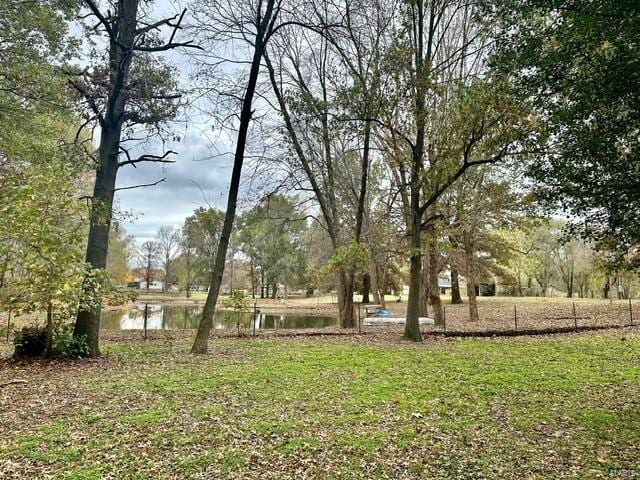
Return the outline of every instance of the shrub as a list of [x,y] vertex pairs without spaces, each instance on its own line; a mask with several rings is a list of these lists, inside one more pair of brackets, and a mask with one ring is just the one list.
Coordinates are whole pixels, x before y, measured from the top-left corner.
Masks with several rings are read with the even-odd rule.
[[41,326],[34,325],[32,326],[25,326],[14,334],[14,343],[15,349],[13,354],[17,357],[33,357],[42,355],[45,351],[46,347],[47,335],[46,329]]
[[[43,355],[46,351],[47,335],[46,327],[35,325],[25,327],[14,334],[15,357],[34,357]],[[57,357],[76,358],[84,357],[88,356],[89,352],[88,346],[85,337],[75,338],[72,333],[73,325],[68,324],[58,326],[55,330],[52,345],[52,355]]]
[[89,356],[89,350],[86,338],[84,335],[77,338],[73,336],[73,325],[69,324],[64,324],[59,327],[56,332],[53,341],[53,351],[54,355],[69,358],[79,358]]

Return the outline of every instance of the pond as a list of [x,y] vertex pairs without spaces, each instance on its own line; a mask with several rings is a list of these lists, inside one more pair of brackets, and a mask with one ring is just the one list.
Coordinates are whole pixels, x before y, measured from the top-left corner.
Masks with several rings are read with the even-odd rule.
[[[198,328],[203,306],[148,304],[147,317],[147,329],[162,330],[193,329]],[[256,329],[292,329],[319,328],[338,325],[337,318],[327,316],[257,313],[255,325]],[[101,319],[101,328],[109,330],[121,330],[144,329],[144,304],[136,304],[131,308],[102,312]],[[214,329],[222,330],[230,328],[236,328],[236,313],[219,311],[214,314]],[[240,322],[243,327],[253,329],[253,313],[241,315]]]

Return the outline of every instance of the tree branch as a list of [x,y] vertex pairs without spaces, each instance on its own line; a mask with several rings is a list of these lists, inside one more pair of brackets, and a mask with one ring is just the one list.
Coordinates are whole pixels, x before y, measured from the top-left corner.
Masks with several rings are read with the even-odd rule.
[[123,190],[127,190],[146,187],[150,187],[155,186],[165,181],[166,181],[166,177],[163,178],[155,182],[147,184],[143,184],[125,187],[120,187],[113,190],[114,192]]
[[111,24],[107,18],[103,16],[98,7],[96,3],[92,0],[84,0],[88,7],[94,15],[104,27],[110,37],[111,37],[115,42],[117,38],[112,28]]
[[121,148],[121,151],[126,155],[127,159],[126,161],[123,161],[118,164],[118,168],[127,165],[133,165],[134,167],[138,163],[144,162],[159,163],[175,163],[175,160],[168,160],[165,158],[172,154],[178,154],[175,152],[170,150],[166,152],[161,156],[145,154],[135,159],[133,159],[130,157],[127,149]]

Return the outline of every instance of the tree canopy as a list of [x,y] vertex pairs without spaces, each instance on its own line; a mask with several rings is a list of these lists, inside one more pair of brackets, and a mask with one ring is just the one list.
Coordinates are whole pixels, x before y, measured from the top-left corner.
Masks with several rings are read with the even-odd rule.
[[529,101],[545,121],[541,125],[548,140],[533,159],[530,170],[531,177],[536,181],[537,193],[551,209],[561,209],[571,217],[572,230],[596,241],[600,248],[616,252],[619,262],[639,266],[640,219],[636,213],[640,207],[639,131],[640,127],[640,43],[640,4],[632,0],[545,1],[515,0],[488,4],[489,20],[495,27],[496,49],[493,59],[495,67],[513,80],[512,90]]

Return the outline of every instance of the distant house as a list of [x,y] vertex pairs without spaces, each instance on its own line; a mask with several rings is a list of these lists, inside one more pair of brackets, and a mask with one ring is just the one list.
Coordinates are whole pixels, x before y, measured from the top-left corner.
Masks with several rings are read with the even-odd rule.
[[[438,286],[440,290],[441,294],[447,294],[447,290],[449,290],[452,288],[450,278],[445,277],[441,275],[438,279]],[[407,285],[403,285],[403,295],[408,296],[409,292],[409,286]]]
[[[148,290],[158,291],[162,291],[164,286],[164,282],[157,280],[152,280],[154,281],[150,282]],[[147,282],[143,280],[140,281],[135,283],[139,283],[139,288],[143,290],[147,290]]]
[[[477,282],[475,288],[477,296],[495,296],[499,292],[497,284],[494,280],[487,280],[489,281]],[[451,293],[452,285],[449,270],[445,270],[439,275],[438,282],[438,286],[441,294],[446,295]],[[459,285],[462,292],[466,293],[466,282],[464,276],[459,276]],[[409,287],[405,284],[403,287],[403,294],[408,295],[409,291]]]
[[438,286],[441,292],[441,294],[447,294],[447,290],[451,290],[452,287],[450,278],[444,277],[439,277],[438,280]]

